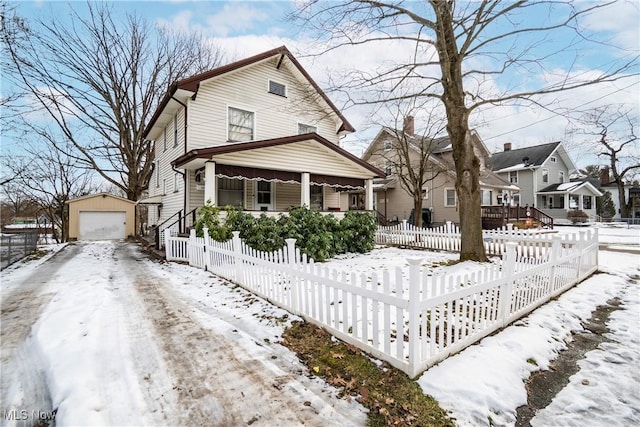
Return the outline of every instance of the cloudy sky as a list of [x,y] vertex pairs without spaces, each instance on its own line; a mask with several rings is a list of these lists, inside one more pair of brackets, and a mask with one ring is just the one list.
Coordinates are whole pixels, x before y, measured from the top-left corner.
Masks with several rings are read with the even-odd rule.
[[[287,15],[292,12],[300,1],[197,1],[176,0],[167,2],[151,1],[115,1],[117,12],[133,12],[158,25],[182,31],[200,31],[224,51],[228,59],[239,59],[285,44],[300,60],[320,86],[329,89],[331,80],[354,68],[364,71],[375,70],[385,63],[411,58],[414,45],[398,42],[340,49],[318,56],[310,55],[318,51],[318,44],[308,30],[287,20]],[[634,57],[640,53],[640,6],[636,0],[618,2],[614,5],[600,10],[584,21],[585,28],[606,38],[609,45],[565,55],[556,53],[549,58],[551,67],[546,69],[547,75],[527,73],[512,73],[499,79],[486,81],[482,84],[501,89],[520,87],[541,79],[548,81],[558,75],[565,75],[568,70],[575,74],[588,75]],[[585,149],[584,137],[570,133],[571,126],[565,118],[546,109],[532,106],[491,106],[472,116],[472,123],[492,153],[501,150],[505,142],[512,142],[514,148],[561,140],[567,144],[574,159],[580,167],[598,161]],[[547,97],[541,100],[557,109],[561,107],[574,111],[598,107],[609,104],[623,104],[632,111],[635,117],[640,116],[640,79],[637,75],[614,82]],[[359,155],[380,127],[387,119],[378,115],[373,121],[370,109],[361,106],[345,109],[345,115],[358,131],[344,142],[344,147]],[[18,13],[29,19],[53,14],[63,19],[68,15],[68,7],[83,8],[83,2],[36,1],[19,3]],[[339,94],[329,94],[339,108],[344,103]],[[546,46],[551,49],[558,45],[553,41]],[[577,3],[584,5],[593,4],[585,1]]]

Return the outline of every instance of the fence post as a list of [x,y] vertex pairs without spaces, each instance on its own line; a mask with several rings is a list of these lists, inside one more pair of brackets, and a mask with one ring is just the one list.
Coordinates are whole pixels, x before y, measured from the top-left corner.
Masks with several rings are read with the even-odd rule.
[[500,290],[500,311],[499,315],[502,328],[506,325],[508,317],[509,317],[514,281],[513,277],[515,272],[516,258],[517,257],[516,250],[518,244],[514,242],[507,242],[505,245],[506,248],[503,260],[503,266],[502,273],[505,281]]
[[298,299],[298,284],[297,277],[292,269],[295,269],[297,263],[295,246],[296,238],[287,238],[285,240],[287,247],[287,264],[291,269],[289,275],[288,291],[289,305],[294,313],[298,314],[299,312],[297,305]]
[[552,241],[553,239],[551,250],[549,257],[549,262],[551,263],[551,267],[549,280],[550,284],[550,295],[555,291],[555,281],[557,266],[557,261],[560,256],[560,250],[561,240],[559,236],[553,236]]
[[[419,360],[420,356],[419,352],[420,348],[420,313],[419,309],[420,297],[420,266],[421,258],[408,258],[409,268],[409,305],[408,309],[409,315],[409,329],[408,333],[409,337],[409,376],[413,378],[418,372]],[[401,326],[398,326],[398,339],[401,339]]]
[[579,239],[577,244],[577,248],[579,252],[579,255],[577,269],[577,275],[576,279],[579,281],[582,275],[582,266],[584,261],[585,249],[587,247],[586,232],[587,231],[581,230],[579,232]]
[[593,239],[593,243],[596,246],[594,251],[595,253],[595,266],[598,267],[599,265],[599,233],[598,228],[594,228],[593,230],[594,234]]
[[165,258],[168,260],[174,257],[173,251],[172,250],[172,246],[170,243],[171,233],[170,229],[165,229],[164,232],[164,238],[165,254]]
[[233,253],[234,251],[233,263],[235,266],[235,278],[238,283],[243,284],[247,284],[244,281],[243,262],[241,257],[242,253],[242,249],[241,247],[242,241],[239,236],[240,232],[238,231],[232,231],[233,238],[232,236]]
[[192,260],[196,259],[197,255],[195,254],[195,250],[191,250],[196,248],[196,231],[195,229],[191,229],[189,235],[189,241],[186,248],[187,252],[187,254],[186,255],[190,266],[196,264],[197,267],[196,263],[192,262]]
[[209,251],[209,243],[210,241],[209,230],[207,227],[203,227],[203,253],[204,267],[205,271],[210,271],[210,257],[208,253]]

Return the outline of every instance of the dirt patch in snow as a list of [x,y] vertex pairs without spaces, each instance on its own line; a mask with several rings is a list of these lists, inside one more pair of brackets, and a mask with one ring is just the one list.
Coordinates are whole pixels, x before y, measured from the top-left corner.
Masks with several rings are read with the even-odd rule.
[[571,341],[567,344],[567,348],[559,353],[558,357],[550,364],[550,369],[534,372],[529,378],[526,385],[527,391],[527,404],[517,408],[517,414],[516,427],[531,427],[530,422],[538,410],[542,409],[549,405],[553,399],[569,382],[569,378],[579,371],[578,361],[584,358],[586,353],[597,348],[603,342],[610,341],[603,335],[609,331],[606,325],[612,312],[619,309],[621,303],[618,298],[607,301],[607,305],[599,306],[592,314],[591,318],[583,325],[585,330],[572,333]]

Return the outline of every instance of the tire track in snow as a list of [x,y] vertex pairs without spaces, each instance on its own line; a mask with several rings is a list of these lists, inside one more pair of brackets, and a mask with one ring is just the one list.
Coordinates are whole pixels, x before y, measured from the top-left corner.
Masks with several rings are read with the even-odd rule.
[[[165,414],[173,423],[195,425],[309,425],[325,426],[329,418],[336,425],[349,425],[354,423],[347,413],[343,416],[333,409],[327,392],[324,396],[309,390],[298,381],[297,375],[282,369],[275,363],[270,363],[267,353],[273,352],[258,345],[252,354],[233,337],[242,334],[229,323],[227,331],[215,331],[204,326],[191,314],[195,308],[188,304],[160,278],[149,269],[141,270],[141,265],[137,264],[125,270],[132,272],[137,292],[146,312],[144,317],[152,323],[156,338],[173,381],[173,387],[180,412],[165,409]],[[132,254],[127,259],[134,260],[136,255]],[[332,417],[327,417],[327,411],[332,412]]]
[[30,336],[32,327],[54,295],[46,292],[46,284],[80,251],[76,245],[68,245],[49,260],[39,266],[30,274],[21,280],[21,284],[6,294],[3,291],[0,313],[0,349],[2,370],[1,381],[1,410],[15,409],[22,410],[51,410],[51,401],[45,377],[39,362],[31,350],[32,342]]

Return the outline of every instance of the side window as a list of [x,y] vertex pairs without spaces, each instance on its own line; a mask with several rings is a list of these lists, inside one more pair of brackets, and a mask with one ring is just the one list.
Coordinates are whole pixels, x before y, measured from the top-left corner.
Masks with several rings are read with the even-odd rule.
[[174,147],[177,147],[178,143],[178,118],[177,113],[174,117],[173,125],[174,135]]
[[512,183],[517,184],[518,182],[518,171],[510,171],[509,174],[509,182]]
[[228,108],[228,140],[235,142],[252,141],[254,138],[254,113],[247,111],[231,107]]
[[457,202],[455,189],[451,188],[447,188],[443,191],[445,191],[445,199],[444,203],[445,207],[455,207]]
[[160,185],[160,162],[158,159],[156,162],[156,187],[159,187]]
[[542,169],[542,179],[543,183],[548,183],[549,181],[549,173],[548,169]]

